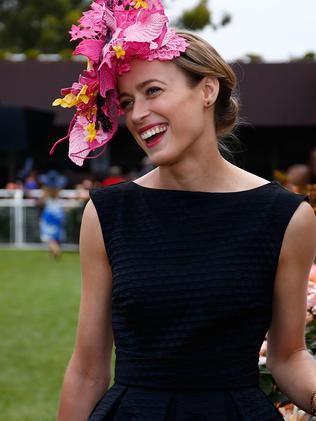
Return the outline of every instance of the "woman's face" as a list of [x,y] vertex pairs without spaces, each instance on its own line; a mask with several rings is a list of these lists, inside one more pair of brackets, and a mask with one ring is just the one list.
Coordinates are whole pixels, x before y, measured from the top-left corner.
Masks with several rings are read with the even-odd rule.
[[153,163],[157,165],[170,164],[184,157],[184,154],[190,154],[197,140],[202,138],[209,129],[211,117],[205,106],[206,100],[206,92],[202,81],[193,88],[189,87],[186,77],[177,67],[174,63],[157,61],[150,62],[139,60],[133,60],[131,70],[118,78],[118,89],[121,105],[125,112],[126,125],[138,144],[145,152]]

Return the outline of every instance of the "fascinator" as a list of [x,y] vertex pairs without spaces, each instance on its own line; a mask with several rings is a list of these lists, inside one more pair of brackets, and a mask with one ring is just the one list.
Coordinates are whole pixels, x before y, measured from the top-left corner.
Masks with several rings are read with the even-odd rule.
[[[106,143],[113,137],[118,127],[118,117],[124,113],[119,103],[116,85],[117,76],[129,71],[131,67],[131,61],[136,58],[149,61],[158,60],[172,60],[185,51],[188,45],[186,40],[177,34],[172,28],[168,27],[168,19],[165,14],[161,0],[134,1],[130,0],[96,0],[91,5],[89,10],[83,13],[78,25],[73,25],[70,32],[72,41],[80,40],[79,44],[74,51],[73,55],[83,55],[87,57],[87,68],[72,86],[61,90],[62,97],[55,100],[52,105],[67,108],[76,107],[76,112],[70,124],[67,136],[56,142],[50,152],[51,155],[59,143],[69,138],[69,157],[75,164],[82,166],[85,159],[98,157],[104,150]],[[97,155],[87,156],[93,151],[97,151]]]

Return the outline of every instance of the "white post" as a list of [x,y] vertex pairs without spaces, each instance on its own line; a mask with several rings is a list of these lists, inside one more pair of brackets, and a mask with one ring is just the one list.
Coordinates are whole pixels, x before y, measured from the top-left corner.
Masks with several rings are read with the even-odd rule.
[[23,207],[23,189],[19,189],[15,191],[14,199],[14,242],[16,247],[22,247],[24,242],[24,228]]

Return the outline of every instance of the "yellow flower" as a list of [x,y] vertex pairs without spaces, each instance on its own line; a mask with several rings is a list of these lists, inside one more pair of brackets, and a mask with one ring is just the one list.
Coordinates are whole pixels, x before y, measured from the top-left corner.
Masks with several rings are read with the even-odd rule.
[[136,0],[136,2],[134,3],[136,3],[134,7],[136,8],[134,9],[140,9],[138,8],[142,7],[146,9],[148,8],[148,3],[145,1],[140,0]]
[[82,102],[87,105],[90,99],[88,95],[86,95],[87,89],[88,89],[88,85],[84,85],[81,90],[77,96],[71,93],[67,94],[64,98],[59,98],[54,101],[52,105],[55,106],[60,106],[64,108],[70,108],[78,105],[78,103]]
[[90,98],[89,97],[86,93],[88,88],[88,85],[84,85],[79,93],[76,98],[79,103],[80,101],[86,104],[88,103]]
[[126,54],[125,50],[120,46],[113,46],[113,50],[117,53],[116,54],[117,59],[120,59],[121,56],[125,56]]
[[98,107],[95,106],[91,107],[86,111],[85,116],[88,120],[91,120],[93,117],[97,112],[97,108]]
[[88,133],[87,140],[87,141],[91,143],[94,139],[95,140],[97,134],[95,126],[95,123],[89,123],[85,128]]
[[77,105],[78,101],[76,96],[71,93],[69,93],[63,98],[59,98],[54,101],[52,105],[55,106],[59,106],[59,105],[64,108],[70,108]]

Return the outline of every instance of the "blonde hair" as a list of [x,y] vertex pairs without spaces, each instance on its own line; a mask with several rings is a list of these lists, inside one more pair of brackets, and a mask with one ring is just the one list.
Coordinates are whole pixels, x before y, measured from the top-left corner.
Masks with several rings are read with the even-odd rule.
[[214,115],[214,120],[216,132],[219,139],[227,135],[231,135],[238,124],[239,102],[238,96],[236,92],[237,84],[237,78],[232,68],[207,41],[196,35],[191,33],[180,31],[176,33],[188,41],[189,45],[185,52],[181,53],[180,57],[173,60],[177,67],[184,72],[191,86],[194,86],[205,77],[216,77],[219,81],[219,93],[215,104]]

